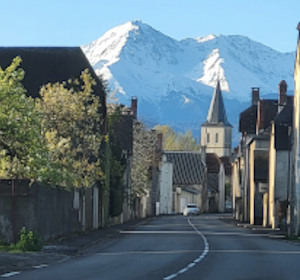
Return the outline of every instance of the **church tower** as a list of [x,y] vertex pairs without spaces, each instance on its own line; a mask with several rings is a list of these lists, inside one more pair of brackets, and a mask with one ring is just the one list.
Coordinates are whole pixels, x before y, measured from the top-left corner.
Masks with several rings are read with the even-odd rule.
[[206,153],[216,153],[219,157],[226,156],[231,156],[232,140],[232,125],[228,122],[225,108],[221,91],[220,86],[220,82],[218,81],[211,100],[210,107],[208,112],[207,119],[201,126],[201,146],[206,146]]

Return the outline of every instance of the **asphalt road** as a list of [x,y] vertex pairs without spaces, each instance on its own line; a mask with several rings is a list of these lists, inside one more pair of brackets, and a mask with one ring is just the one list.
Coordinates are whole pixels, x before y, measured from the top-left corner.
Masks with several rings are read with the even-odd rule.
[[259,233],[222,221],[219,215],[201,215],[195,217],[171,216],[163,216],[147,220],[147,222],[127,231],[122,231],[119,237],[94,246],[87,251],[83,256],[73,259],[32,270],[25,271],[18,275],[11,275],[11,279],[33,280],[38,279],[49,280],[70,279],[74,280],[81,279],[87,280],[140,279],[179,279],[199,280],[238,279],[273,279],[300,279],[300,246],[279,238],[280,236],[274,234]]

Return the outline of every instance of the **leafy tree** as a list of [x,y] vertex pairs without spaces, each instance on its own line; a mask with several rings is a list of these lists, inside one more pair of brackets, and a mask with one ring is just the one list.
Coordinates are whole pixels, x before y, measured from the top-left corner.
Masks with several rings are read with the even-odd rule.
[[155,162],[156,156],[156,152],[157,136],[156,132],[152,130],[148,130],[141,122],[136,121],[133,126],[133,152],[131,166],[131,172],[132,198],[140,197],[146,194],[149,189],[150,183],[150,172],[152,167]]
[[35,180],[40,180],[45,176],[47,153],[41,133],[41,119],[39,113],[35,108],[33,99],[25,95],[26,91],[21,83],[25,74],[24,70],[20,68],[21,61],[21,57],[16,57],[9,66],[5,69],[0,68],[0,178],[6,178],[19,179],[23,178]]
[[81,73],[80,80],[70,80],[66,82],[45,85],[40,92],[41,98],[36,100],[36,105],[43,118],[42,124],[43,132],[50,155],[50,160],[55,168],[53,170],[60,177],[61,185],[72,187],[89,187],[96,181],[100,179],[102,175],[99,156],[101,143],[103,138],[100,130],[102,119],[99,112],[100,104],[99,98],[94,94],[92,87],[96,83],[88,71],[86,70]]
[[172,128],[166,125],[158,125],[154,127],[156,131],[163,134],[163,149],[166,150],[178,150],[193,151],[198,150],[201,148],[200,147],[196,140],[193,136],[193,134],[191,130],[186,131],[185,134],[180,133],[176,133]]

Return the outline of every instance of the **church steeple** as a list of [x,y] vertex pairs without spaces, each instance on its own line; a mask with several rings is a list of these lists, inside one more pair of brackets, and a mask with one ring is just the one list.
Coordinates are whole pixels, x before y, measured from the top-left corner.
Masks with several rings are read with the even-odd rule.
[[207,117],[207,121],[203,124],[223,124],[227,126],[231,126],[227,119],[225,107],[220,86],[220,82],[218,79],[218,81],[211,100],[210,106]]
[[225,107],[223,99],[220,85],[220,81],[218,80],[217,84],[212,97],[206,121],[201,125],[201,145],[206,147],[206,151],[210,153],[216,153],[219,157],[226,156],[230,156],[231,152],[231,144],[232,126],[227,119]]

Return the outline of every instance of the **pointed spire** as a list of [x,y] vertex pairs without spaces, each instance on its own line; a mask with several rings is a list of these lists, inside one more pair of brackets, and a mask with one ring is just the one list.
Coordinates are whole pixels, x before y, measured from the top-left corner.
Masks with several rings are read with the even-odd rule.
[[221,91],[220,82],[218,79],[216,87],[214,91],[210,105],[210,106],[207,117],[207,123],[210,124],[219,124],[223,123],[225,125],[231,126],[227,119],[225,108]]

